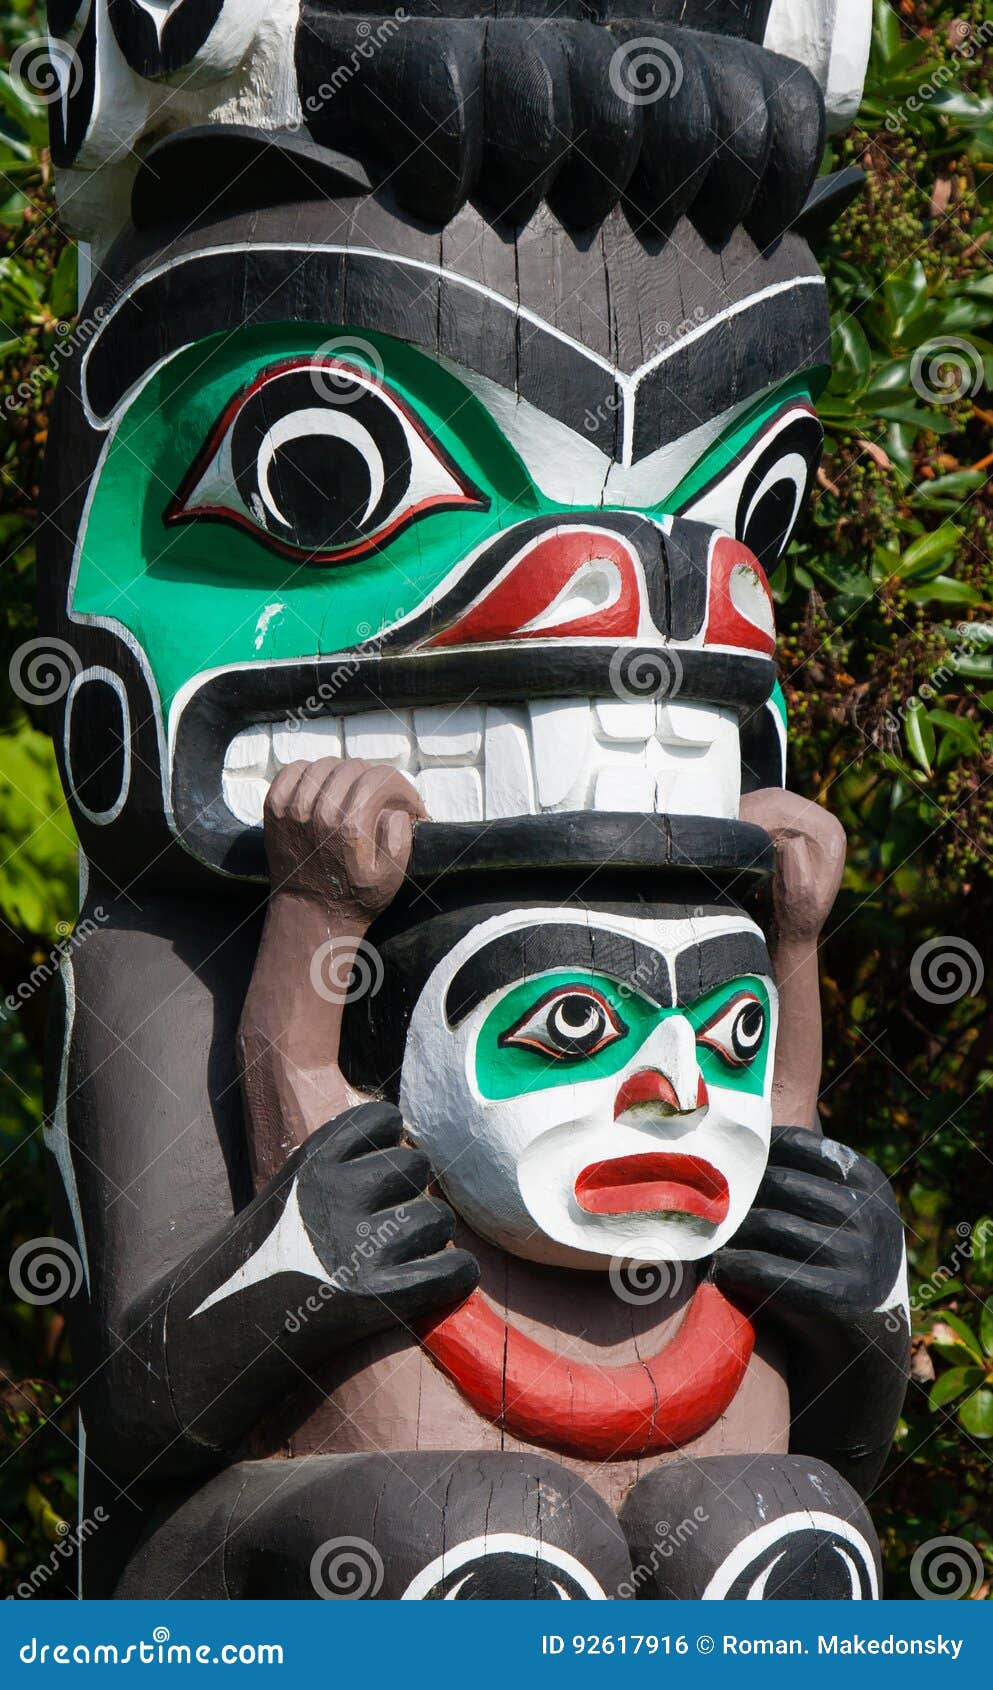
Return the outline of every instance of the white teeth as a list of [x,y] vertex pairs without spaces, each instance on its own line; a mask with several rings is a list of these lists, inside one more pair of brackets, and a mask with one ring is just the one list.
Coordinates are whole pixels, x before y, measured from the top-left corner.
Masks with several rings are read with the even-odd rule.
[[631,741],[648,741],[656,732],[656,701],[651,698],[629,702],[618,698],[596,700],[594,705],[598,730],[608,740]]
[[593,808],[599,811],[635,811],[651,813],[655,808],[657,784],[656,777],[649,769],[643,767],[634,769],[610,768],[602,770],[596,778]]
[[286,766],[296,761],[313,761],[321,758],[341,755],[341,730],[339,721],[333,718],[327,718],[295,723],[292,717],[287,723],[274,729],[272,738],[274,758],[279,766]]
[[465,821],[481,821],[483,817],[483,788],[478,770],[472,767],[434,767],[423,770],[414,780],[429,816],[452,822]]
[[467,705],[455,708],[448,706],[414,710],[414,729],[421,758],[456,763],[473,762],[478,758],[482,742],[483,712],[481,706]]
[[529,705],[533,759],[538,800],[542,809],[585,808],[583,801],[567,803],[578,785],[588,785],[589,769],[589,752],[592,740],[592,723],[589,701],[542,700]]
[[535,798],[528,715],[525,710],[505,710],[492,706],[486,711],[485,812],[487,819],[534,814],[537,809]]
[[404,713],[379,711],[359,714],[344,718],[343,722],[346,756],[381,762],[388,762],[401,769],[408,769],[414,745],[413,735]]
[[228,746],[223,773],[223,795],[229,809],[244,825],[261,826],[265,794],[278,771],[292,762],[347,755],[388,764],[404,771],[420,792],[432,820],[469,821],[570,810],[646,812],[736,817],[740,799],[740,753],[738,724],[733,711],[703,705],[609,698],[536,700],[523,707],[464,705],[376,711],[299,723],[258,724],[239,733]]

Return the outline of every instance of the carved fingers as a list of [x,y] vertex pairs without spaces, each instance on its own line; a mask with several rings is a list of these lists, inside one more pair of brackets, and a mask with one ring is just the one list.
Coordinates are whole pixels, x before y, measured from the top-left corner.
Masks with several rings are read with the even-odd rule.
[[295,762],[281,771],[271,786],[265,806],[264,832],[273,890],[289,890],[312,895],[346,915],[370,920],[388,905],[400,887],[409,862],[414,821],[426,815],[419,796],[406,778],[391,767],[355,759],[330,758],[311,763]]
[[774,1133],[769,1165],[752,1209],[729,1246],[715,1257],[714,1278],[721,1287],[789,1320],[853,1318],[875,1312],[893,1287],[901,1262],[903,1231],[892,1190],[884,1175],[871,1161],[832,1139],[819,1137],[802,1128],[788,1127]]

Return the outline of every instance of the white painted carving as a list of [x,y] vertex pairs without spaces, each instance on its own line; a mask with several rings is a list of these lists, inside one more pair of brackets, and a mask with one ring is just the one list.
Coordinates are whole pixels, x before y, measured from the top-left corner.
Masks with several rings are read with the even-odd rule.
[[488,819],[569,809],[704,815],[734,818],[740,803],[740,739],[735,712],[721,707],[611,698],[535,700],[520,709],[474,706],[384,710],[297,724],[261,724],[242,730],[227,746],[222,783],[225,804],[243,825],[261,827],[265,796],[280,767],[338,755],[344,754],[396,767],[411,776],[435,821]]

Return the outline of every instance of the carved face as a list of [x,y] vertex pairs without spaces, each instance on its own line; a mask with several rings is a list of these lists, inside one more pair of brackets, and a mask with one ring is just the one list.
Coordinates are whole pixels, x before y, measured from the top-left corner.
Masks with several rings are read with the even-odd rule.
[[[717,260],[691,229],[660,255],[631,236],[609,271],[543,210],[517,245],[522,280],[493,283],[493,231],[467,211],[464,243],[439,264],[437,242],[385,221],[383,208],[361,200],[347,224],[332,204],[286,215],[255,221],[253,240],[216,247],[201,230],[160,266],[143,266],[101,320],[81,359],[78,412],[94,465],[67,581],[70,637],[85,661],[66,702],[69,779],[90,833],[151,809],[155,764],[161,766],[160,810],[188,853],[227,872],[262,874],[261,818],[266,789],[283,763],[339,753],[391,762],[412,776],[434,822],[469,823],[572,809],[736,817],[741,785],[781,779],[781,718],[765,705],[774,684],[772,603],[767,580],[788,542],[816,466],[822,434],[811,405],[820,377],[823,286],[805,246],[794,236],[762,256],[742,232]],[[641,320],[645,286],[682,301],[692,280],[699,301],[691,321]],[[608,339],[600,308],[609,284],[613,328]],[[530,282],[527,242],[543,243]],[[590,309],[574,302],[578,267]],[[78,438],[54,449],[78,462]],[[108,749],[133,740],[129,762]],[[72,521],[59,511],[56,548]],[[576,312],[568,333],[554,319]]]
[[473,1228],[512,1253],[540,1262],[595,1268],[616,1257],[642,1261],[694,1260],[707,1256],[731,1238],[751,1206],[765,1166],[771,1129],[770,1103],[777,1003],[764,941],[755,925],[738,913],[659,920],[603,913],[577,922],[574,912],[533,910],[497,916],[477,927],[435,968],[413,1012],[404,1060],[400,1102],[410,1131],[431,1159],[447,1197]]

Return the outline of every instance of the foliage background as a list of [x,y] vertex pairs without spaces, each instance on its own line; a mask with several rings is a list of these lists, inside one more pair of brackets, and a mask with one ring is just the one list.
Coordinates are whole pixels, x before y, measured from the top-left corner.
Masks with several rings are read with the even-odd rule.
[[[896,1448],[871,1507],[887,1554],[889,1595],[908,1595],[913,1550],[936,1535],[970,1538],[993,1576],[991,1455],[993,1430],[993,1221],[993,1163],[987,1143],[993,1019],[983,983],[951,1003],[932,1005],[915,991],[910,966],[919,944],[935,936],[965,936],[989,959],[992,916],[993,499],[988,473],[993,460],[993,30],[981,2],[957,9],[934,0],[879,0],[870,77],[858,126],[829,148],[825,168],[856,162],[867,171],[867,191],[835,229],[826,258],[835,311],[836,371],[821,408],[830,436],[817,491],[799,543],[777,575],[783,677],[791,710],[791,784],[839,814],[851,841],[846,879],[824,949],[827,1066],[822,1099],[826,1130],[875,1157],[895,1181],[907,1223],[915,1309],[915,1371]],[[75,846],[48,745],[8,686],[9,657],[33,633],[33,531],[53,374],[51,355],[74,311],[74,259],[55,222],[44,115],[4,75],[0,83],[0,401],[37,370],[37,398],[0,416],[0,998],[18,987],[49,955],[75,912]],[[16,1303],[5,1278],[0,1288],[0,1589],[8,1590],[44,1560],[75,1510],[73,1381],[60,1313]],[[47,1234],[39,1090],[46,1004],[40,991],[0,1027],[0,1229],[5,1263],[18,1243]],[[44,28],[35,0],[0,5],[1,60]],[[45,1596],[69,1595],[61,1572],[44,1585]],[[965,359],[966,380],[953,381],[952,358]]]

